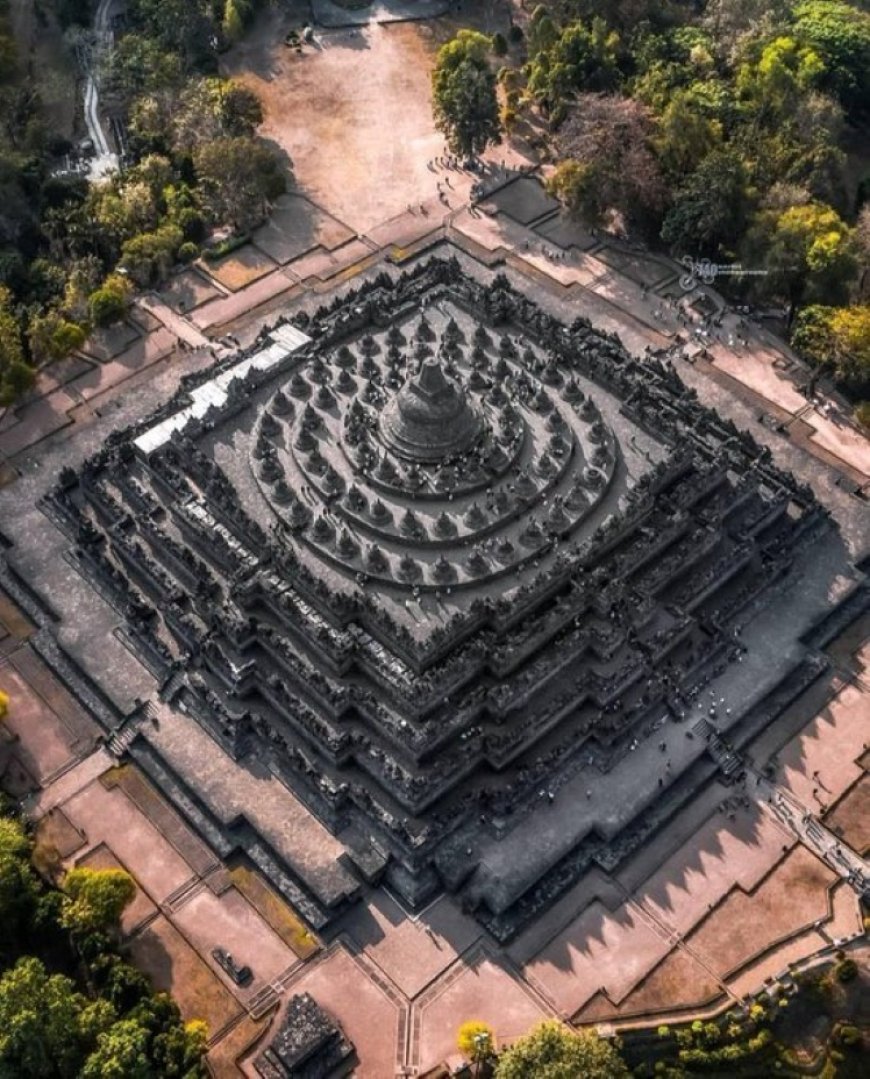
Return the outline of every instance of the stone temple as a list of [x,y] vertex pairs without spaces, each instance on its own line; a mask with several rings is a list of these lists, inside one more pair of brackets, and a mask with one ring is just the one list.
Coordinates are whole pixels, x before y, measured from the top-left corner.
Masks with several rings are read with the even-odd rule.
[[[613,869],[708,781],[733,767],[730,729],[756,732],[818,672],[798,638],[806,627],[785,620],[770,648],[798,660],[774,679],[765,656],[754,666],[746,634],[804,551],[829,524],[809,489],[772,467],[767,450],[699,404],[669,366],[649,357],[641,362],[583,320],[565,326],[499,278],[487,286],[463,274],[455,262],[433,261],[399,277],[384,274],[316,311],[266,330],[244,361],[195,377],[153,418],[113,439],[77,473],[67,469],[45,507],[70,537],[73,564],[123,614],[122,637],[163,686],[162,697],[218,742],[239,769],[267,768],[346,846],[345,868],[356,881],[381,882],[416,909],[447,889],[500,940],[508,940],[595,864]],[[202,776],[174,771],[150,743],[146,724],[128,750],[220,851],[235,843],[209,809]],[[258,835],[242,844],[313,923],[322,926],[335,916]],[[629,770],[633,755],[678,728],[681,748],[658,767]],[[609,800],[593,829],[578,823],[592,777],[610,776]],[[733,665],[735,694],[727,703],[707,696],[705,685]]]

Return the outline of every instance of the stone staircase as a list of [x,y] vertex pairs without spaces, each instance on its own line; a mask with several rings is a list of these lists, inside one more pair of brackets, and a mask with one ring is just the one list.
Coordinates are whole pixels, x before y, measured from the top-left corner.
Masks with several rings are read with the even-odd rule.
[[705,719],[701,719],[692,727],[693,733],[705,740],[708,752],[728,781],[734,779],[743,766],[742,758],[722,741],[716,728]]
[[156,709],[153,703],[149,700],[142,707],[137,709],[124,719],[112,732],[106,740],[106,745],[109,751],[115,758],[120,759],[126,754],[129,748],[138,735],[144,722],[152,722],[156,715]]

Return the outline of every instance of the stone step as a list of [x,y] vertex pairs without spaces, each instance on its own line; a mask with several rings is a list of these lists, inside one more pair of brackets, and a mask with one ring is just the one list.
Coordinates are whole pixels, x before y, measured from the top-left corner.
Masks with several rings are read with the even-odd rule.
[[206,886],[199,876],[193,876],[184,882],[164,899],[160,905],[162,910],[166,913],[172,913],[176,911]]

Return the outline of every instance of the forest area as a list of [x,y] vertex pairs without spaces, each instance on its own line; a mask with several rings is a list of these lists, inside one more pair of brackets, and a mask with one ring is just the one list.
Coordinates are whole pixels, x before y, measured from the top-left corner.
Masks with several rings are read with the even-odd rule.
[[827,370],[858,407],[857,417],[869,425],[870,366],[870,15],[863,0],[669,0],[551,0],[538,6],[525,5],[507,34],[462,33],[442,51],[434,82],[436,114],[444,130],[475,150],[505,134],[530,139],[552,165],[548,187],[587,227],[611,229],[680,258],[704,259],[749,270],[717,280],[732,301],[781,309],[781,322],[798,352],[819,370]]
[[[257,11],[256,0],[128,0],[114,47],[101,59],[100,92],[113,114],[123,118],[128,140],[122,170],[98,183],[89,183],[86,173],[63,168],[83,132],[62,121],[46,96],[47,77],[36,54],[16,35],[16,0],[0,0],[0,405],[10,403],[31,386],[38,368],[79,348],[91,330],[122,317],[133,289],[155,285],[175,263],[196,259],[208,234],[218,227],[240,232],[263,218],[269,201],[285,189],[281,163],[255,135],[262,114],[255,94],[217,74],[219,52],[238,37]],[[68,62],[91,44],[91,26],[96,0],[35,0],[36,40],[51,39]]]

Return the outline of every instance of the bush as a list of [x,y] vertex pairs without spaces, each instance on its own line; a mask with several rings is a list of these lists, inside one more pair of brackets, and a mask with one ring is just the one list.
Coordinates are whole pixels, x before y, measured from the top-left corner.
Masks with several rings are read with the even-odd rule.
[[866,401],[860,403],[855,410],[854,415],[857,422],[864,427],[870,430],[870,401]]
[[513,44],[518,44],[523,40],[524,36],[522,28],[516,24],[512,24],[509,29],[508,36],[509,41]]
[[203,253],[203,257],[209,262],[215,262],[241,247],[248,242],[250,236],[246,233],[240,233],[228,237],[224,240],[213,246],[206,249]]
[[178,252],[178,258],[180,262],[187,263],[191,262],[199,256],[200,250],[197,244],[189,241],[182,244]]
[[832,1039],[835,1044],[847,1047],[858,1045],[862,1039],[861,1032],[859,1028],[852,1024],[844,1022],[837,1024],[832,1034]]
[[192,207],[184,207],[175,214],[175,222],[182,231],[186,242],[201,243],[206,237],[206,226],[204,218],[200,211]]
[[0,406],[6,406],[11,404],[33,386],[36,376],[36,369],[21,361],[13,361],[0,375]]
[[492,1054],[494,1046],[493,1032],[489,1025],[479,1020],[470,1020],[460,1026],[457,1037],[457,1046],[465,1058],[471,1061],[484,1060]]
[[846,983],[856,979],[858,972],[858,967],[856,961],[850,958],[846,958],[839,962],[835,968],[835,973],[838,980],[842,983]]
[[96,326],[107,326],[121,319],[125,315],[130,289],[128,282],[120,275],[113,275],[88,297],[88,307],[91,320]]
[[508,50],[508,44],[504,34],[497,32],[493,35],[492,42],[492,47],[493,51],[496,56],[503,56],[507,54]]

